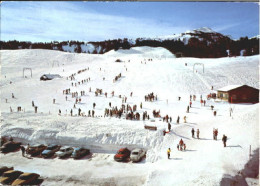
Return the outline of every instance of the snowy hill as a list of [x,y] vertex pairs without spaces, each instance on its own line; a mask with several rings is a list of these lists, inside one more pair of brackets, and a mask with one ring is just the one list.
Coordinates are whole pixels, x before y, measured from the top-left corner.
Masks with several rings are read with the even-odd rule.
[[[10,136],[26,145],[35,143],[69,145],[74,147],[81,146],[88,148],[93,153],[90,157],[77,161],[70,159],[65,160],[33,158],[34,159],[21,158],[20,152],[1,155],[0,165],[7,165],[23,171],[30,171],[38,173],[45,179],[43,185],[169,185],[218,185],[226,174],[234,176],[241,170],[249,159],[249,145],[254,150],[259,149],[259,104],[229,104],[220,100],[206,100],[206,105],[202,106],[199,100],[201,95],[204,100],[208,94],[228,85],[243,84],[259,88],[259,56],[221,58],[217,59],[177,58],[165,48],[159,47],[133,47],[129,50],[112,50],[103,55],[83,54],[76,54],[50,50],[1,50],[1,136]],[[147,158],[139,163],[118,163],[113,160],[113,156],[120,147],[127,147],[131,150],[135,148],[143,148],[147,150]],[[125,112],[121,117],[104,117],[105,108],[109,108],[109,102],[115,107],[120,108],[122,104],[137,105],[137,110],[141,115],[141,120],[126,120]],[[155,108],[163,118],[167,113],[172,119],[172,131],[163,136],[163,130],[168,130],[168,124],[161,118],[154,118],[152,112]],[[46,81],[40,81],[41,74],[60,74],[62,78]],[[75,104],[76,98],[62,92],[68,88],[72,92],[78,92],[81,99],[80,103]],[[186,142],[187,150],[182,152],[176,149],[177,144],[181,138]],[[152,92],[158,96],[158,100],[153,102],[143,100],[144,96]],[[89,110],[94,110],[96,117],[77,116],[79,107],[86,116]],[[200,139],[191,138],[191,128],[200,129]],[[190,95],[196,95],[197,99],[191,103],[190,113],[186,113]],[[212,128],[218,128],[219,134],[217,141],[212,139]],[[221,140],[223,134],[228,135],[227,148],[223,147]],[[156,126],[158,131],[144,130],[144,125]],[[32,68],[32,79],[29,70],[25,71],[26,79],[22,76],[24,67]],[[166,151],[170,147],[172,151],[171,160],[167,159]],[[142,120],[142,115],[146,111],[151,119]],[[101,95],[95,96],[96,88],[104,90]],[[210,108],[212,104],[217,112],[216,118]],[[33,100],[38,109],[38,113],[34,113]],[[202,67],[193,64],[203,63],[205,68],[204,74]],[[75,80],[70,81],[69,76],[75,73]],[[117,81],[113,81],[120,72],[122,76]],[[17,112],[17,106],[22,106],[22,112]],[[116,63],[115,59],[123,59],[122,63]],[[231,118],[229,111],[231,107],[234,111]],[[180,124],[176,123],[177,116],[180,116]],[[127,97],[126,103],[122,103],[123,97]],[[183,116],[187,116],[187,124],[183,120]],[[80,91],[85,91],[85,95],[80,96]],[[93,109],[93,103],[97,103],[95,109]],[[69,116],[72,108],[73,116]],[[90,78],[83,83],[77,83]],[[78,86],[71,86],[74,82]],[[132,91],[134,96],[129,96]],[[107,91],[107,97],[103,94]],[[15,98],[10,97],[13,93]],[[79,72],[84,69],[90,69]],[[61,109],[61,115],[58,114]]]

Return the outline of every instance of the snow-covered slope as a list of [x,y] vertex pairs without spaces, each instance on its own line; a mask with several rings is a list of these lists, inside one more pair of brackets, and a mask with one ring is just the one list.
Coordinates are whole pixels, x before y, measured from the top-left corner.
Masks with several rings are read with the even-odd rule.
[[[243,84],[259,88],[259,56],[214,59],[176,58],[164,48],[140,47],[135,47],[128,50],[111,51],[103,55],[77,54],[46,50],[27,50],[1,51],[1,135],[11,136],[16,140],[21,140],[24,144],[31,143],[56,143],[61,145],[82,146],[89,148],[94,154],[92,158],[78,162],[71,160],[64,161],[55,159],[49,161],[50,165],[46,167],[46,161],[36,159],[23,161],[19,160],[18,154],[1,155],[1,165],[12,165],[24,171],[34,171],[40,173],[45,179],[46,185],[54,185],[58,183],[64,185],[126,184],[134,185],[136,180],[136,185],[218,185],[224,174],[234,174],[243,167],[248,160],[249,144],[253,150],[259,148],[258,123],[259,104],[240,104],[232,105],[221,101],[207,100],[205,107],[200,105],[199,96],[206,100],[206,95],[212,92],[211,85],[216,90],[228,85]],[[120,96],[127,97],[127,102],[130,106],[137,105],[137,111],[142,115],[146,110],[151,120],[130,121],[125,119],[125,114],[122,118],[104,117],[104,110],[109,107],[109,103],[120,108],[122,104]],[[119,164],[113,161],[113,154],[121,147],[127,147],[131,149],[138,147],[147,149],[147,159],[139,164]],[[161,117],[167,115],[172,117],[172,132],[163,136],[162,131],[167,128],[167,123],[160,118],[153,118],[152,113],[153,109],[160,110]],[[79,96],[83,100],[74,107],[75,99],[69,93],[67,102],[63,90],[70,88],[71,92],[85,91],[87,95]],[[225,133],[228,137],[228,148],[223,148],[221,141],[212,140],[212,128],[219,128],[219,140]],[[47,73],[60,74],[62,78],[49,81],[40,81],[40,76]],[[86,115],[96,102],[95,117],[77,116],[79,107]],[[176,146],[181,137],[187,145],[187,151],[183,152],[177,151]],[[158,96],[158,100],[153,102],[144,102],[144,96],[152,92]],[[190,95],[197,95],[197,100],[193,104],[190,113],[186,113]],[[191,138],[191,128],[200,129],[201,140]],[[145,130],[144,125],[156,126],[159,130],[155,131]],[[172,150],[172,159],[168,160],[166,156],[166,151],[169,146]],[[32,79],[29,72],[25,71],[26,78],[22,77],[24,67],[32,68]],[[76,86],[71,86],[72,82],[77,83],[90,77],[88,82]],[[218,116],[214,117],[209,105],[214,105]],[[104,94],[96,96],[94,92],[97,88],[102,89]],[[38,107],[38,113],[33,113],[32,100]],[[71,81],[66,78],[76,72],[75,80]],[[123,76],[116,82],[112,81],[120,72]],[[232,117],[228,116],[230,107],[234,110]],[[177,115],[181,117],[180,124],[176,124]],[[22,106],[22,112],[17,112],[17,106]],[[115,59],[123,59],[122,63],[116,63]],[[77,71],[90,68],[78,75]],[[183,118],[186,114],[188,123],[184,123]],[[201,65],[195,63],[204,63],[204,73]],[[82,174],[78,175],[76,170],[82,170]],[[74,117],[69,116],[72,108]],[[55,172],[51,171],[56,167],[60,168]],[[116,96],[110,95],[113,90]],[[106,99],[104,92],[109,93]],[[57,115],[60,108],[61,116]],[[12,92],[16,98],[11,98]],[[10,107],[14,110],[10,114]],[[129,97],[132,91],[134,96]],[[90,167],[89,171],[84,167]],[[138,106],[142,103],[143,107]]]

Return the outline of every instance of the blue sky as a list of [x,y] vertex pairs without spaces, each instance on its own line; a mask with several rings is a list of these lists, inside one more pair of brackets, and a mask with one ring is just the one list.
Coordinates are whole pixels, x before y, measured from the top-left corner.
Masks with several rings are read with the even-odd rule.
[[246,36],[251,37],[259,34],[259,3],[217,2],[66,2],[62,1],[50,2],[37,2],[2,2],[1,7],[1,41],[13,40],[38,42],[75,40],[84,41],[98,41],[110,39],[125,38],[152,37],[175,34],[202,27],[209,27],[215,31],[228,35],[235,39]]

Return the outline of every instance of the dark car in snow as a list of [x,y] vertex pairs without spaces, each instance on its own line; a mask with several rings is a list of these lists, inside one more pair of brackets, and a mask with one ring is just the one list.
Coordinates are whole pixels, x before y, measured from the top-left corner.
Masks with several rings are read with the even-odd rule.
[[38,179],[40,175],[35,173],[24,173],[22,174],[15,180],[14,181],[12,184],[12,186],[19,185],[36,185],[33,182]]
[[1,177],[3,173],[7,171],[15,169],[12,167],[3,166],[1,167],[0,168],[0,175]]
[[2,147],[0,149],[3,153],[11,152],[17,150],[19,147],[20,149],[21,143],[22,142],[7,141],[9,142],[4,143]]
[[114,160],[117,161],[127,161],[129,159],[131,151],[129,149],[125,148],[121,148],[114,157]]
[[20,176],[23,172],[16,170],[8,170],[10,171],[6,171],[0,178],[0,183],[5,185],[9,184],[13,184],[11,183]]
[[52,157],[55,153],[56,152],[60,149],[61,146],[53,144],[52,145],[48,145],[46,149],[41,153],[42,157],[45,158]]
[[32,156],[36,156],[42,153],[47,147],[48,146],[41,144],[37,144],[39,145],[33,145],[28,147],[27,154],[30,154]]
[[72,158],[77,159],[78,159],[86,155],[90,154],[90,150],[88,149],[83,148],[81,147],[77,147],[79,148],[75,148],[71,156]]

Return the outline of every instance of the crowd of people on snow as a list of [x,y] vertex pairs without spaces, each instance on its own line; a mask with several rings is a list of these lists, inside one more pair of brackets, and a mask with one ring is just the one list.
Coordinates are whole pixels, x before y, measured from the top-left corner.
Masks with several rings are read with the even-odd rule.
[[120,75],[115,76],[114,80],[113,78],[113,83],[115,83],[120,77],[121,79],[121,73],[118,74]]
[[[130,106],[127,102],[127,96],[122,97],[119,94],[119,98],[122,98],[122,103],[121,108],[118,109],[117,106],[112,107],[111,102],[109,102],[109,108],[105,108],[104,117],[114,117],[121,118],[125,114],[125,119],[130,120],[141,120],[150,119],[149,115],[146,110],[142,112],[142,119],[141,117],[141,113],[137,112],[137,105]],[[74,117],[73,112],[76,107],[76,103],[81,103],[81,99],[77,91],[73,92],[72,93],[70,88],[63,90],[63,95],[66,95],[66,102],[67,100],[67,95],[71,94],[72,99],[76,97],[74,107],[70,111],[70,115]],[[88,110],[87,114],[82,112],[81,108],[77,108],[76,115],[78,116],[82,116],[95,117],[95,111],[96,103],[93,103],[93,110]],[[68,76],[66,80],[76,81],[75,76],[90,69],[88,67]],[[172,118],[167,114],[161,119],[168,124],[168,131],[170,132],[172,127],[171,122],[172,124]],[[153,101],[157,100],[157,96],[153,92],[149,94],[144,96],[145,101],[149,101],[153,102]],[[186,145],[182,139],[181,139],[177,145],[177,149],[180,151],[186,151]],[[190,101],[186,111],[188,114],[192,106],[192,101],[196,101],[196,95],[190,95]],[[90,81],[90,77],[77,82],[72,82],[70,86],[76,86],[84,83]],[[195,131],[197,139],[200,139],[200,130],[192,128],[191,133],[193,138],[195,138]],[[154,118],[161,118],[160,111],[153,110],[152,113]],[[213,128],[213,140],[217,140],[218,133],[218,129]],[[222,140],[224,147],[226,147],[227,137],[226,135],[223,135]],[[201,106],[206,106],[206,100],[203,100],[201,94],[200,100]],[[102,89],[96,88],[95,95],[102,94]],[[112,81],[115,82],[121,77],[121,73]],[[32,105],[35,109],[35,113],[37,113],[37,105],[36,107],[33,100]],[[170,148],[167,150],[168,158],[170,158],[171,149]],[[187,116],[183,116],[183,120],[185,124],[187,121]],[[86,95],[84,90],[80,92],[80,96]],[[180,116],[177,117],[176,123],[179,124],[180,120]],[[210,105],[212,111],[214,109],[214,105]],[[111,91],[112,97],[114,97],[114,91]],[[17,111],[21,111],[21,107],[19,106]],[[216,110],[213,111],[214,116],[216,116]],[[140,104],[140,109],[142,109],[142,101]],[[61,110],[59,109],[58,114],[61,115]],[[133,93],[132,91],[129,96],[132,97]],[[164,129],[163,134],[164,135],[167,133]],[[15,98],[13,92],[12,94],[12,98]],[[107,92],[105,92],[105,97],[107,97]],[[182,97],[178,97],[179,102]],[[53,99],[53,104],[55,104],[55,99]],[[91,92],[91,86],[88,91]],[[10,107],[11,113],[13,108]],[[151,58],[147,61],[152,60]],[[66,112],[67,115],[67,109]]]
[[151,102],[155,100],[157,101],[157,95],[154,95],[153,91],[152,93],[151,93],[147,95],[145,95],[145,101],[151,101]]

